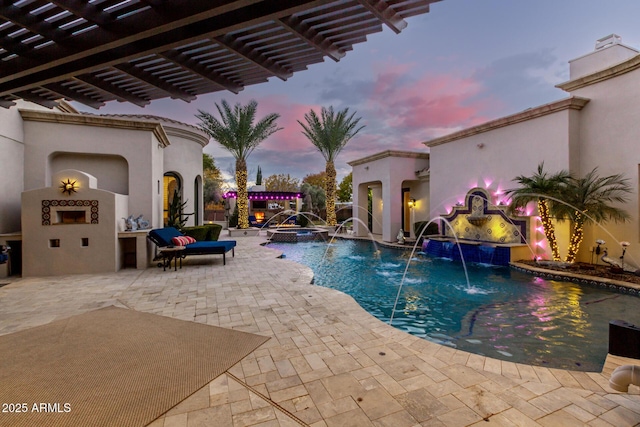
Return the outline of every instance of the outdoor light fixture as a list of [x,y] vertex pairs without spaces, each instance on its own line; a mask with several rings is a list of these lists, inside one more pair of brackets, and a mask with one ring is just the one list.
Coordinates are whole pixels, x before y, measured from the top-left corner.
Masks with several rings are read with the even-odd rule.
[[[594,251],[596,255],[599,255],[596,258],[596,264],[598,264],[598,260],[599,256],[601,253],[601,245],[603,245],[606,243],[605,241],[601,239],[598,239],[594,242],[598,245],[597,246]],[[592,264],[593,262],[593,257],[594,253],[592,251]],[[605,250],[606,253],[606,247],[604,250]]]
[[69,195],[76,192],[77,190],[77,186],[76,181],[72,181],[69,179],[67,179],[66,182],[64,181],[61,182],[60,188],[62,192],[62,193],[66,193]]
[[409,198],[408,204],[409,208],[414,208],[416,204],[416,199],[412,198],[410,200]]

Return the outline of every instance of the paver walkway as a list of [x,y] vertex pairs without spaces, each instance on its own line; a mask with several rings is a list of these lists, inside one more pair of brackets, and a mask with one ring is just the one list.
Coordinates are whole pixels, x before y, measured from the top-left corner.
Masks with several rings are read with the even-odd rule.
[[438,345],[401,332],[379,321],[367,313],[350,297],[340,292],[310,284],[313,274],[308,268],[278,257],[278,252],[259,246],[264,237],[239,238],[235,258],[228,258],[224,267],[220,256],[187,258],[182,270],[126,270],[111,274],[18,279],[0,289],[0,335],[28,328],[105,306],[112,305],[270,336],[269,341],[231,369],[153,422],[151,427],[220,426],[377,426],[381,427],[438,426],[631,426],[640,424],[640,398],[638,387],[632,386],[629,393],[616,393],[608,387],[609,374],[617,365],[635,362],[609,356],[604,373],[584,373],[530,366],[487,358]]

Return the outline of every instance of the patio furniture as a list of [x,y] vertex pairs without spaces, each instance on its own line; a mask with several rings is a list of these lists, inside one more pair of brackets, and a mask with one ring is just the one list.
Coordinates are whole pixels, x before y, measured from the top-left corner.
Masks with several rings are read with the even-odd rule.
[[[231,251],[233,257],[235,255],[236,240],[212,241],[195,241],[192,243],[184,244],[183,239],[189,236],[185,236],[172,226],[163,228],[151,230],[147,237],[159,248],[175,246],[184,246],[185,248],[182,253],[183,257],[191,255],[202,255],[221,254],[223,257],[223,265],[226,265],[226,253]],[[180,243],[174,243],[174,238]]]
[[264,227],[267,225],[267,222],[258,222],[255,216],[253,215],[249,215],[248,220],[251,227],[263,228]]
[[162,257],[162,262],[158,264],[159,267],[162,266],[164,271],[166,271],[166,267],[171,265],[171,261],[174,260],[174,271],[177,271],[178,258],[180,261],[180,268],[182,268],[182,258],[184,258],[184,254],[185,246],[168,246],[164,247],[158,247],[160,257]]

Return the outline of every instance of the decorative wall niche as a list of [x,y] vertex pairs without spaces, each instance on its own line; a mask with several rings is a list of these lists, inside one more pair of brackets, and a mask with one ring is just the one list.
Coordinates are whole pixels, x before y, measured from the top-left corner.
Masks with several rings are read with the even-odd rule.
[[[529,217],[512,217],[506,213],[508,207],[504,205],[493,205],[489,191],[482,188],[477,187],[470,190],[466,195],[464,205],[454,206],[452,212],[448,215],[442,216],[451,224],[456,237],[461,239],[502,244],[518,244],[525,243],[528,239]],[[442,223],[441,228],[446,236],[454,237],[451,229]]]

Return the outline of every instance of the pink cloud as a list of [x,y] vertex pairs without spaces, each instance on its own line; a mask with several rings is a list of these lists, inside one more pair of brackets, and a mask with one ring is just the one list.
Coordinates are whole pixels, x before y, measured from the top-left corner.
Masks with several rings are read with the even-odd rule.
[[298,104],[294,102],[286,95],[268,95],[260,98],[258,109],[258,119],[269,113],[279,113],[280,117],[277,122],[279,127],[283,128],[262,143],[260,147],[267,149],[279,151],[314,151],[316,149],[307,139],[302,133],[302,128],[297,120],[304,122],[304,115],[312,109],[319,111],[321,107],[317,105],[303,104]]
[[421,134],[429,134],[429,128],[454,128],[467,127],[488,120],[487,113],[496,107],[496,102],[489,98],[477,98],[484,88],[481,83],[472,79],[449,74],[436,74],[426,73],[417,79],[413,78],[403,73],[412,71],[413,67],[409,64],[401,65],[395,64],[390,66],[380,67],[372,95],[367,101],[375,117],[389,127],[404,133],[412,133],[421,129]]

